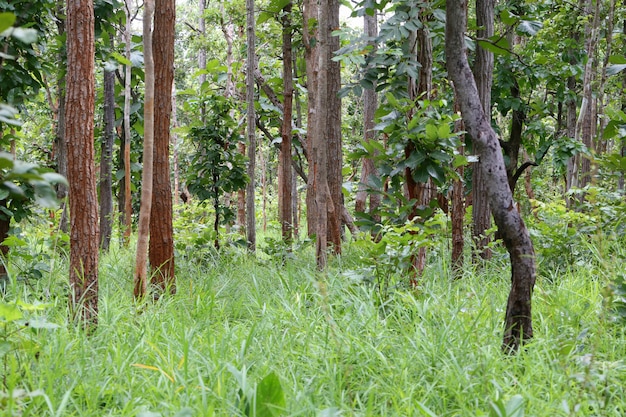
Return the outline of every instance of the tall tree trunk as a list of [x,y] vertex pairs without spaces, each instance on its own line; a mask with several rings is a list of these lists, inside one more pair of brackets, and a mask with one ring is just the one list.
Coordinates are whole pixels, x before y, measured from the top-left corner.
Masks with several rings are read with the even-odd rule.
[[[626,113],[626,71],[622,71],[621,104],[621,110]],[[626,17],[622,23],[622,32],[623,38],[622,42],[623,54],[626,55]],[[626,157],[626,141],[622,137],[622,141],[620,147],[620,155],[622,158]],[[624,191],[625,176],[623,171],[619,179],[618,186],[618,190]],[[623,0],[623,5],[626,6],[626,0]]]
[[[245,188],[241,188],[243,189],[238,190],[237,215],[237,225],[238,223],[240,233],[246,236],[245,230],[246,220],[246,193]],[[246,155],[246,146],[244,142],[238,142],[238,150],[242,155]]]
[[100,246],[103,251],[108,251],[110,244],[113,222],[112,165],[113,147],[115,139],[115,71],[105,71],[104,72],[104,137],[101,143],[100,182]]
[[283,108],[283,117],[281,133],[282,140],[281,144],[279,164],[279,205],[281,229],[283,241],[290,246],[292,239],[293,218],[292,203],[292,168],[291,164],[292,158],[292,120],[293,88],[292,47],[291,39],[293,30],[291,20],[292,4],[291,0],[283,9],[282,23],[283,53],[283,95],[284,99]]
[[[460,165],[456,170],[458,178],[453,181],[451,200],[451,216],[452,238],[452,245],[451,260],[453,277],[460,278],[462,275],[464,260],[464,230],[463,226],[465,214],[465,203],[463,179],[464,177],[464,166]],[[464,128],[462,120],[457,120],[454,127],[456,132],[464,132]],[[460,112],[460,106],[458,98],[455,90],[455,96],[454,109],[456,113]],[[464,146],[460,144],[458,151],[460,155],[464,155]]]
[[255,49],[255,23],[254,10],[255,4],[254,0],[246,0],[247,20],[246,18],[247,32],[247,65],[246,80],[247,112],[248,156],[248,171],[249,181],[246,191],[246,209],[247,215],[246,224],[247,242],[249,250],[253,252],[256,250],[255,185],[255,174],[256,146],[255,123],[254,96],[254,74],[256,66]]
[[70,234],[70,269],[69,273],[70,289],[70,312],[73,319],[81,321],[84,326],[91,327],[97,325],[98,303],[98,253],[99,249],[98,222],[98,202],[96,188],[94,137],[95,78],[94,15],[93,2],[88,0],[67,0],[67,81],[65,138],[68,151],[68,173],[71,221]]
[[[132,66],[128,63],[125,67],[124,104],[124,147],[123,151],[124,173],[124,201],[123,218],[124,224],[123,241],[125,246],[129,245],[132,228],[132,206],[131,183],[131,139],[132,141],[130,121],[131,99]],[[131,56],[131,43],[132,39],[131,32],[131,4],[130,0],[126,0],[126,5],[125,9],[126,15],[126,20],[124,36],[125,40],[125,56],[128,62],[130,62]]]
[[144,119],[144,135],[142,181],[141,200],[138,228],[138,236],[134,280],[134,295],[136,299],[143,299],[148,292],[147,261],[153,188],[153,173],[154,127],[155,73],[152,43],[152,23],[155,7],[154,0],[146,0],[144,4],[143,29],[145,76]]
[[[486,235],[487,231],[491,226],[491,214],[489,205],[486,198],[487,194],[486,185],[481,166],[481,160],[473,164],[472,179],[472,195],[473,208],[472,212],[473,236],[476,252],[482,259],[490,259],[492,255],[491,250],[488,245],[490,240]],[[476,51],[476,58],[474,70],[474,77],[481,101],[488,123],[491,123],[491,91],[493,76],[494,58],[492,53],[477,44]],[[494,14],[495,0],[476,0],[476,23],[478,28],[477,33],[477,38],[490,38],[494,33]]]
[[528,231],[514,203],[507,179],[504,160],[498,138],[489,121],[467,59],[464,33],[467,26],[467,0],[446,0],[446,52],[448,73],[455,85],[461,106],[461,112],[465,127],[474,140],[474,147],[482,161],[480,167],[486,183],[488,199],[494,218],[510,256],[511,266],[512,284],[507,304],[503,342],[503,349],[509,353],[515,352],[523,341],[533,337],[531,301],[536,275],[535,255]]
[[[340,49],[340,40],[338,36],[331,36],[333,30],[340,27],[339,16],[340,5],[338,0],[328,0],[328,26],[320,26],[321,30],[326,30],[328,39],[325,58],[327,71],[327,98],[328,102],[327,113],[328,122],[327,127],[327,148],[328,152],[327,161],[327,180],[329,191],[327,206],[327,217],[328,223],[327,228],[329,241],[332,245],[332,249],[335,254],[341,254],[342,236],[341,232],[343,200],[343,181],[342,174],[343,162],[341,128],[341,100],[339,93],[341,86],[341,61],[332,61],[333,52]],[[324,88],[324,84],[320,84],[320,88]]]
[[180,175],[179,164],[178,141],[178,136],[175,130],[178,126],[177,112],[176,89],[174,82],[172,86],[171,117],[171,122],[172,129],[171,138],[172,154],[173,176],[174,188],[173,192],[174,202],[175,206],[179,204],[180,190]]
[[[363,158],[362,163],[361,178],[355,198],[355,212],[366,212],[366,202],[368,195],[370,204],[369,209],[369,214],[375,216],[375,221],[380,222],[380,216],[375,214],[381,202],[381,195],[375,190],[371,190],[370,182],[369,178],[379,176],[372,158]],[[374,122],[375,112],[377,108],[377,95],[374,85],[374,89],[366,89],[363,93],[363,116],[364,142],[368,142],[376,139],[376,133],[374,130],[375,123]],[[364,19],[364,35],[370,39],[374,38],[378,35],[377,18],[376,11],[372,16],[365,14]],[[370,40],[368,44],[372,46],[371,54],[375,54],[377,47],[375,42]]]
[[[57,113],[57,125],[55,141],[56,149],[57,169],[58,173],[66,177],[68,174],[67,147],[65,139],[65,121],[66,79],[66,75],[62,75],[57,81],[58,106]],[[62,215],[59,224],[59,229],[66,233],[69,231],[68,212],[66,198],[68,194],[68,186],[64,184],[57,184],[57,197],[61,202]],[[62,37],[65,33],[65,19],[64,0],[58,0],[55,12],[55,18],[59,36]],[[59,70],[59,74],[65,74],[67,69],[66,62],[66,51],[60,51],[58,56]]]
[[154,135],[153,188],[151,214],[150,219],[149,260],[152,270],[151,285],[157,290],[156,297],[168,290],[172,294],[176,292],[172,210],[172,195],[170,173],[170,133],[172,109],[172,89],[174,74],[174,53],[176,6],[175,0],[156,0],[155,5],[153,50],[155,71],[154,88]]
[[[206,23],[204,15],[206,8],[206,0],[198,0],[198,9],[199,13],[198,26],[198,31],[203,40],[206,35]],[[206,49],[203,42],[202,42],[198,52],[198,66],[199,70],[206,70]],[[201,103],[200,110],[202,123],[204,124],[206,117],[206,108],[204,103]],[[206,73],[201,73],[199,77],[199,82],[201,87],[206,81]]]
[[[303,13],[303,37],[305,48],[306,74],[306,82],[308,99],[307,118],[307,129],[306,152],[309,164],[309,172],[306,190],[306,199],[305,204],[306,208],[307,230],[307,235],[312,238],[317,232],[317,223],[319,219],[319,214],[315,211],[317,206],[314,189],[316,176],[313,169],[316,156],[313,147],[315,138],[320,135],[317,131],[318,126],[316,117],[318,113],[317,107],[318,83],[317,78],[319,61],[318,57],[319,53],[319,49],[318,45],[320,25],[318,19],[318,0],[304,0],[303,4],[304,8]],[[310,22],[317,22],[317,26],[309,26]]]

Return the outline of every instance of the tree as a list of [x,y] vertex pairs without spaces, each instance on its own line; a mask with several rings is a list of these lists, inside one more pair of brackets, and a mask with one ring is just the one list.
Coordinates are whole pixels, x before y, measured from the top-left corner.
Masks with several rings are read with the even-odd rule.
[[113,212],[112,173],[112,165],[113,147],[115,139],[115,71],[110,71],[105,68],[104,75],[104,136],[101,142],[100,183],[100,242],[100,246],[104,251],[108,251],[110,244],[113,222],[112,216]]
[[93,2],[86,0],[67,0],[67,68],[65,137],[68,153],[68,169],[70,212],[71,219],[70,232],[70,311],[72,318],[81,320],[85,326],[97,324],[98,304],[98,251],[99,247],[98,214],[98,204],[96,188],[94,139],[95,60],[94,37],[94,15]]
[[280,152],[279,167],[279,210],[282,235],[284,241],[290,245],[292,238],[293,219],[292,204],[292,169],[291,165],[292,157],[292,120],[293,98],[293,72],[292,41],[291,43],[293,29],[291,21],[292,3],[291,1],[283,8],[282,25],[283,53],[283,95],[284,99],[283,108],[283,117],[281,129],[281,135],[282,139]]
[[531,301],[536,275],[535,255],[528,231],[519,212],[516,210],[507,178],[504,161],[498,138],[490,123],[482,104],[475,80],[467,60],[464,32],[467,26],[467,0],[447,0],[446,5],[446,53],[448,73],[454,83],[460,103],[462,116],[465,127],[474,140],[474,147],[481,160],[481,169],[487,185],[487,196],[494,218],[510,256],[512,283],[506,310],[503,349],[508,352],[515,352],[523,341],[533,337]]
[[172,87],[174,75],[174,51],[176,6],[174,0],[156,0],[155,5],[153,50],[155,71],[154,155],[154,170],[151,219],[150,224],[149,259],[153,271],[151,283],[161,294],[166,290],[175,294],[175,272],[172,212],[172,194],[170,178],[170,123],[172,111]]
[[139,217],[137,250],[136,254],[134,278],[134,295],[137,300],[146,296],[148,290],[147,263],[151,211],[153,192],[153,169],[154,129],[155,73],[152,49],[152,21],[155,5],[153,0],[147,0],[144,4],[143,29],[145,76],[144,117],[144,136],[141,205]]
[[[485,259],[491,259],[491,250],[488,245],[490,240],[486,232],[491,226],[491,215],[489,206],[486,196],[486,183],[480,161],[473,163],[472,178],[472,221],[473,227],[472,232],[475,246],[476,254]],[[493,78],[494,58],[493,53],[479,44],[476,48],[476,58],[474,70],[474,77],[483,109],[486,116],[491,124],[491,91]],[[476,11],[477,37],[481,39],[487,39],[494,35],[494,14],[495,0],[476,0]]]
[[131,106],[132,64],[131,66],[131,15],[131,5],[130,0],[125,0],[125,27],[124,31],[125,53],[126,60],[124,82],[124,97],[123,120],[124,131],[123,138],[123,152],[124,180],[123,195],[123,208],[119,207],[123,214],[123,221],[124,225],[123,240],[125,246],[129,244],[132,227],[132,213],[131,180],[131,126],[130,122]]
[[246,192],[246,231],[248,247],[253,253],[256,249],[256,222],[255,199],[255,170],[256,148],[255,125],[254,94],[254,73],[256,68],[255,45],[255,35],[254,0],[246,0],[246,5],[247,17],[246,21],[247,29],[247,66],[246,79],[247,119],[248,141],[248,172],[249,180]]

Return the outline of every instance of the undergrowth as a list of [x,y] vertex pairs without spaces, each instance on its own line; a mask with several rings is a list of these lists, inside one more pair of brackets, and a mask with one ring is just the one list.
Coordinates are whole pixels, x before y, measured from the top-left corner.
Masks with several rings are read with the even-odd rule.
[[348,244],[344,255],[335,259],[326,274],[316,273],[311,246],[304,246],[290,256],[279,259],[266,255],[255,258],[234,246],[203,259],[183,255],[177,263],[178,293],[147,306],[136,306],[132,300],[132,250],[114,248],[100,259],[100,318],[98,330],[90,337],[67,323],[67,262],[62,255],[38,279],[10,280],[0,309],[0,415],[5,416],[254,416],[618,416],[626,414],[626,342],[622,323],[614,321],[606,302],[611,299],[608,288],[626,254],[618,245],[590,251],[592,258],[549,276],[539,276],[534,296],[535,336],[516,357],[501,354],[502,325],[509,282],[506,259],[478,268],[467,267],[462,279],[452,281],[448,274],[445,248],[432,248],[429,266],[417,290],[400,286],[388,287],[383,298],[374,281],[359,278],[361,258],[369,255],[361,246]]

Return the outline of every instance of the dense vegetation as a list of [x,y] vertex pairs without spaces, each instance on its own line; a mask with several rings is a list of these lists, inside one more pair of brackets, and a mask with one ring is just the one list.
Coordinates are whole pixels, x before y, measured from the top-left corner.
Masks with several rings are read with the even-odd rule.
[[336,0],[176,0],[95,0],[0,0],[0,411],[1,416],[422,416],[620,416],[626,414],[626,273],[626,203],[624,185],[626,159],[626,4],[611,0],[549,1],[435,0],[389,0],[340,3]]

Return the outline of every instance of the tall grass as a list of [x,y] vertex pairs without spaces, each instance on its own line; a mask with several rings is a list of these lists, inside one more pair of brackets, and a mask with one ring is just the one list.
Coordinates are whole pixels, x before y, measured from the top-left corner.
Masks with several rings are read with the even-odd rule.
[[[285,404],[275,415],[304,416],[491,416],[511,399],[522,399],[525,413],[532,416],[620,416],[626,414],[626,342],[622,325],[612,322],[603,301],[610,278],[621,268],[626,252],[618,246],[595,251],[594,257],[573,268],[538,279],[534,300],[535,337],[516,357],[500,353],[503,316],[510,278],[505,261],[497,261],[480,269],[467,269],[463,279],[451,281],[447,273],[445,250],[435,251],[418,291],[392,287],[383,299],[374,296],[375,286],[352,279],[349,271],[358,268],[361,249],[349,246],[343,258],[335,259],[326,274],[316,273],[309,248],[284,261],[265,256],[253,257],[237,249],[226,249],[221,255],[179,256],[177,275],[178,294],[141,307],[132,302],[132,253],[115,247],[100,260],[100,324],[91,337],[67,323],[65,263],[59,263],[46,276],[27,285],[14,280],[3,301],[47,302],[51,306],[30,314],[60,325],[57,329],[25,329],[35,349],[12,351],[2,356],[6,385],[0,388],[0,416],[225,416],[254,415],[248,393],[268,375],[274,373],[280,382]],[[4,325],[5,337],[11,329]]]

